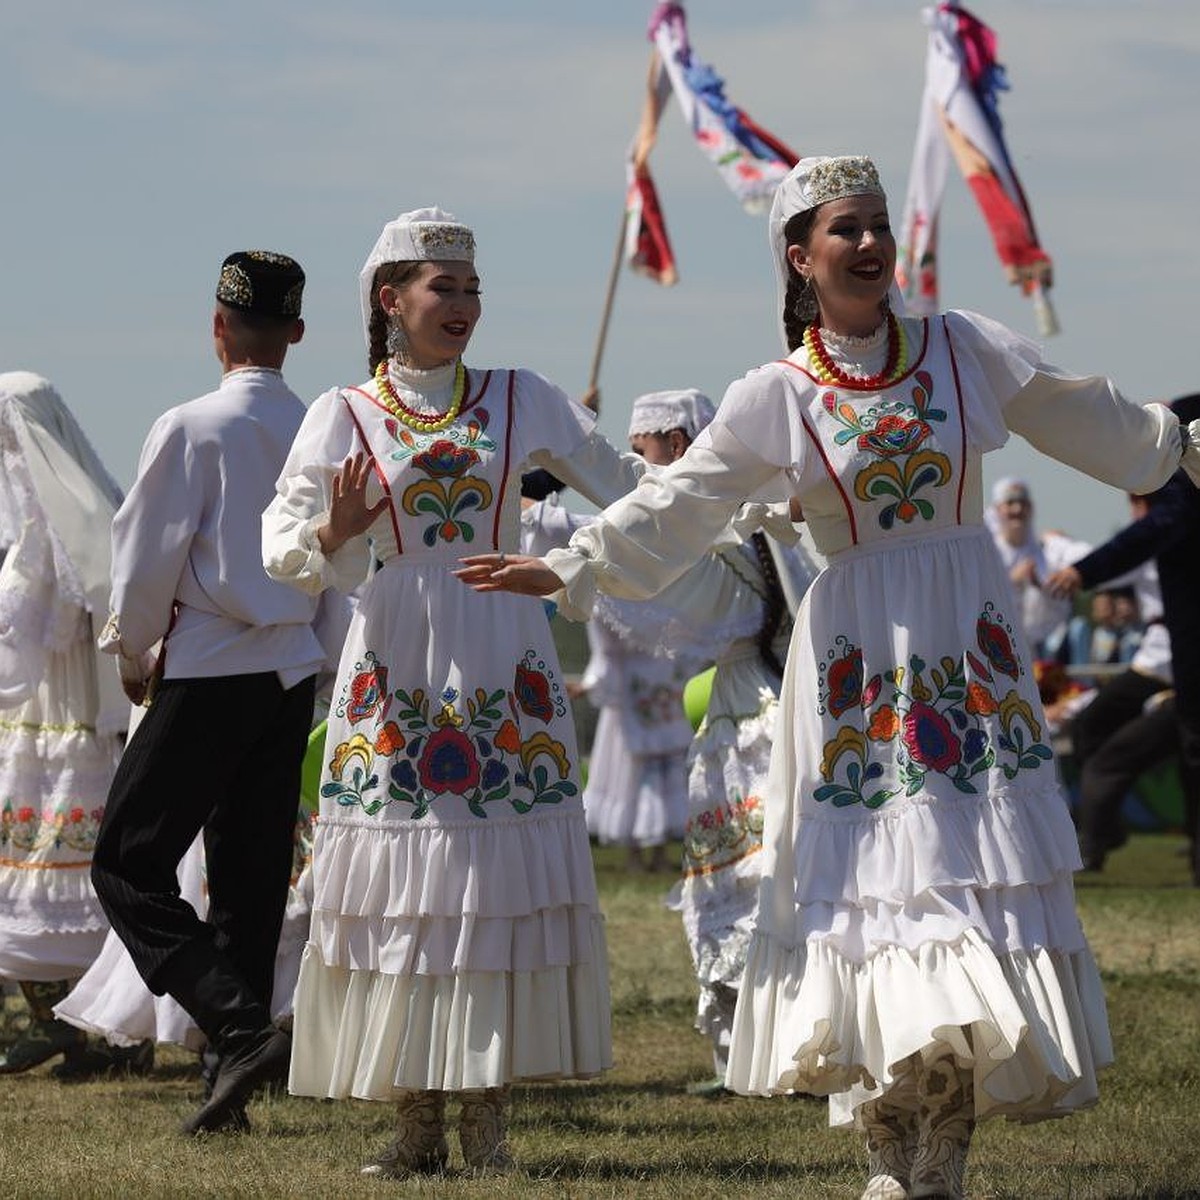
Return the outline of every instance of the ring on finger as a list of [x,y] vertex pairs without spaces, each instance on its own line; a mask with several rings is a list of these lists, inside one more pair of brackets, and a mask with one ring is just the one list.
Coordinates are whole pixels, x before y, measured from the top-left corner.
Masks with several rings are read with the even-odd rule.
[[499,554],[497,565],[499,569],[503,569],[506,565],[506,553],[502,551]]

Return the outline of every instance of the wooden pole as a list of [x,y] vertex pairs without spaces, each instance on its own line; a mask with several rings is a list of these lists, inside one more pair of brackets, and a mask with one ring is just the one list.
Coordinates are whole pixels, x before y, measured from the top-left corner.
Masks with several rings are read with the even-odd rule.
[[610,321],[614,298],[624,253],[628,215],[627,211],[623,208],[618,237],[609,276],[601,321],[596,341],[588,387],[589,391],[597,388],[601,362]]

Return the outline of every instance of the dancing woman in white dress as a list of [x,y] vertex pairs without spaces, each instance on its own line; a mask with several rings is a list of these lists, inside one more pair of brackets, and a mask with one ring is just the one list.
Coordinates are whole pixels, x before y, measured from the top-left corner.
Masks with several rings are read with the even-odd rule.
[[590,1078],[611,1065],[607,958],[580,792],[579,759],[568,698],[542,603],[510,596],[500,606],[461,587],[452,574],[465,548],[518,549],[521,474],[539,466],[601,505],[632,489],[643,468],[634,455],[624,459],[593,430],[594,416],[532,370],[467,367],[462,359],[482,310],[472,231],[439,209],[406,213],[386,226],[359,277],[373,380],[322,394],[309,408],[262,524],[267,572],[306,591],[362,588],[333,692],[313,856],[313,917],[296,993],[291,1088],[295,1094],[394,1101],[400,1106],[397,1138],[365,1171],[392,1176],[444,1169],[450,1153],[444,1136],[446,1096],[461,1092],[460,1143],[468,1168],[495,1170],[512,1166],[504,1129],[509,1084],[519,1079]]
[[1112,1055],[1100,978],[1074,909],[1072,874],[1080,865],[1074,831],[1058,782],[1012,589],[983,521],[980,457],[1016,432],[1053,457],[1127,491],[1153,491],[1180,466],[1200,477],[1199,422],[1185,436],[1169,408],[1129,403],[1104,378],[1079,378],[1044,363],[1038,347],[986,318],[961,311],[926,319],[898,318],[885,307],[897,255],[883,190],[868,158],[804,158],[778,188],[768,226],[788,355],[731,384],[713,422],[687,453],[541,561],[468,555],[459,575],[478,591],[564,592],[563,602],[586,608],[596,590],[632,598],[655,593],[701,555],[745,496],[781,484],[799,499],[817,548],[829,562],[801,603],[785,673],[767,788],[761,902],[735,1017],[726,1084],[745,1093],[801,1091],[829,1094],[831,1121],[867,1132],[869,1198],[958,1196],[975,1119],[1001,1115],[1028,1122],[1095,1102],[1096,1072]]

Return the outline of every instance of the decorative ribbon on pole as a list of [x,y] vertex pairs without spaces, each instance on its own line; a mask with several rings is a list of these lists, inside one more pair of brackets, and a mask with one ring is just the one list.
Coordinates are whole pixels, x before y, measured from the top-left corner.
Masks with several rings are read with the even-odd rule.
[[754,215],[768,211],[776,186],[798,160],[797,155],[725,97],[723,79],[694,53],[688,38],[686,16],[682,3],[667,2],[658,4],[651,17],[648,32],[683,115],[699,147],[717,167],[723,179],[746,210]]
[[959,4],[946,2],[922,12],[929,31],[925,83],[901,232],[896,278],[910,312],[927,315],[938,309],[938,221],[950,158],[954,159],[974,194],[1008,278],[1033,299],[1041,335],[1049,336],[1060,329],[1047,293],[1053,280],[1051,260],[1038,242],[1031,211],[1006,147],[998,107],[998,93],[1009,88],[1003,68],[996,59],[997,40],[994,32]]
[[590,387],[596,387],[622,259],[633,270],[665,286],[677,283],[678,275],[661,207],[648,164],[664,107],[673,93],[698,146],[716,167],[745,210],[755,215],[768,210],[776,187],[799,157],[724,96],[724,81],[692,52],[682,3],[658,3],[651,17],[647,35],[654,46],[647,75],[646,98],[639,126],[628,153],[625,210],[607,286],[602,319],[594,351]]

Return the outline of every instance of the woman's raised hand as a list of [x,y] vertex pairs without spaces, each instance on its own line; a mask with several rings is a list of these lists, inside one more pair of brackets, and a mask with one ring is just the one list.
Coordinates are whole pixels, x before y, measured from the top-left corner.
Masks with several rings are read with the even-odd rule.
[[372,460],[364,453],[360,452],[347,458],[333,479],[328,521],[317,530],[317,537],[323,553],[329,556],[349,540],[365,532],[388,504],[386,493],[373,506],[366,503],[366,490],[373,476]]
[[501,552],[463,557],[460,561],[463,565],[454,573],[458,578],[478,592],[506,591],[536,596],[547,596],[562,588],[562,579],[539,558],[522,555],[511,555]]

